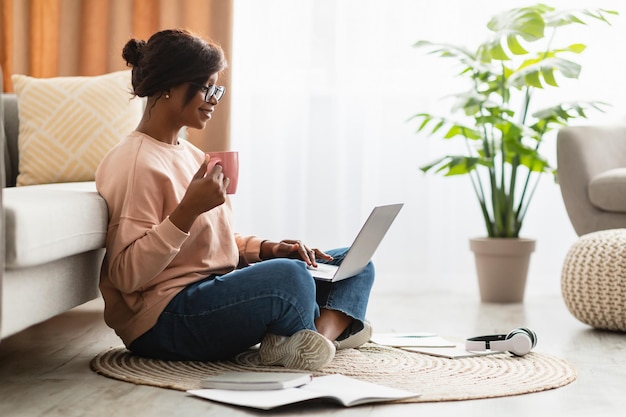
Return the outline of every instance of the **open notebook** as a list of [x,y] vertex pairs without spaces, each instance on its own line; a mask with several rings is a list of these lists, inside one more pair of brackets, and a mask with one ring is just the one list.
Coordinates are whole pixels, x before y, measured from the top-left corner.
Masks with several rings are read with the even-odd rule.
[[403,205],[403,203],[375,207],[362,227],[343,260],[339,266],[319,263],[317,268],[309,267],[311,273],[315,279],[334,282],[351,277],[363,271],[372,257]]

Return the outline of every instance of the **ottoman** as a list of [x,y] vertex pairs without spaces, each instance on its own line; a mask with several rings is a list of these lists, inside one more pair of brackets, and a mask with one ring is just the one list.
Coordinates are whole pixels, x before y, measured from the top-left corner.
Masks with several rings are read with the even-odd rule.
[[626,229],[614,229],[595,232],[581,236],[578,241],[573,244],[566,256],[562,270],[561,283],[562,294],[566,305],[570,312],[580,321],[596,328],[617,331],[626,331]]

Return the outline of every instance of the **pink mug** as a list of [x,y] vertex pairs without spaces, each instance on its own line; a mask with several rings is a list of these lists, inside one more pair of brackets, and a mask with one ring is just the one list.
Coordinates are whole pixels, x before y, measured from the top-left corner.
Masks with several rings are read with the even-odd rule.
[[209,152],[210,160],[206,170],[209,171],[216,165],[220,164],[225,178],[229,178],[230,182],[226,190],[228,194],[235,194],[237,189],[239,165],[238,155],[238,151],[217,151],[213,152]]

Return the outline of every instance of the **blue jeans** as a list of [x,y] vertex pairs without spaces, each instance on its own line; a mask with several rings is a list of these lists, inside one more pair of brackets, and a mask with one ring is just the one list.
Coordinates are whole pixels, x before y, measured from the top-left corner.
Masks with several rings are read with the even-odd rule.
[[[354,319],[353,324],[346,330],[353,332],[362,329],[371,288],[374,281],[374,265],[370,262],[364,271],[351,278],[333,283],[314,280],[302,261],[287,259],[274,259],[257,263],[221,276],[213,276],[188,286],[171,301],[160,316],[155,326],[130,344],[129,349],[138,355],[167,360],[193,360],[210,361],[230,358],[260,342],[266,333],[290,336],[303,329],[316,330],[314,322],[321,308],[341,311]],[[328,252],[334,259],[330,263],[339,264],[345,256],[347,248],[332,250]]]

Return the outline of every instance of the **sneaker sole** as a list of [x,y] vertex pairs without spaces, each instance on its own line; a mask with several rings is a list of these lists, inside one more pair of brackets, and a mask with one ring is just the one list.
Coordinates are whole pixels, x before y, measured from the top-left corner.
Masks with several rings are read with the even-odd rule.
[[339,350],[351,348],[357,348],[363,345],[368,342],[371,338],[373,332],[370,324],[366,320],[364,323],[364,327],[361,331],[356,333],[341,341],[337,341],[337,349]]
[[298,332],[293,335],[287,340],[280,344],[282,337],[272,334],[267,334],[261,344],[259,352],[261,363],[265,365],[282,365],[287,368],[309,370],[318,370],[329,364],[335,356],[335,347],[332,342],[320,334],[311,330],[306,329]]

